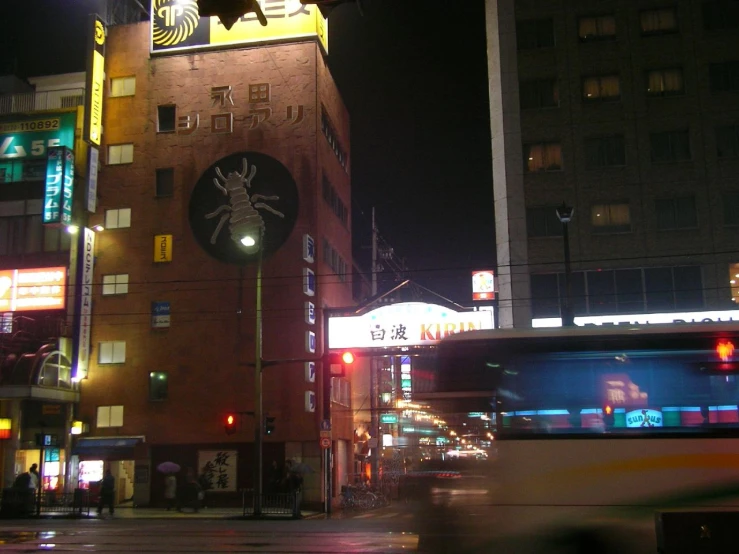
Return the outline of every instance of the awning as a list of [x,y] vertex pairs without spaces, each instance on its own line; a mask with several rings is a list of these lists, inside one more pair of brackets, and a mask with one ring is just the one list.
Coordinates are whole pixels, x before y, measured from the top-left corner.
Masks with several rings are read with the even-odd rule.
[[72,449],[72,454],[85,458],[112,459],[121,460],[134,459],[134,450],[135,446],[144,440],[143,437],[92,437],[88,438],[78,438]]

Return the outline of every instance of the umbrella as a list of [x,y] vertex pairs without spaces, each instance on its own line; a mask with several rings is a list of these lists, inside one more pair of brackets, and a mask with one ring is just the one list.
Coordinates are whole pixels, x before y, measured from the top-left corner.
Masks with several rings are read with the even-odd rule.
[[157,471],[164,473],[176,473],[180,471],[181,467],[177,464],[173,462],[167,461],[159,464],[157,467]]
[[301,462],[293,462],[292,467],[291,465],[290,471],[304,475],[305,474],[315,473],[315,470],[311,467]]

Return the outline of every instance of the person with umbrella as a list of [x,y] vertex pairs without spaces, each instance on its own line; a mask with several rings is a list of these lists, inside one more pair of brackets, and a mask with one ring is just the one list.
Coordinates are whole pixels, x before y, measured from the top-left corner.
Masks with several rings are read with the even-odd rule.
[[158,470],[166,475],[164,483],[164,496],[166,504],[166,510],[169,511],[173,508],[177,508],[177,479],[175,474],[180,471],[180,466],[172,462],[164,462],[158,466]]

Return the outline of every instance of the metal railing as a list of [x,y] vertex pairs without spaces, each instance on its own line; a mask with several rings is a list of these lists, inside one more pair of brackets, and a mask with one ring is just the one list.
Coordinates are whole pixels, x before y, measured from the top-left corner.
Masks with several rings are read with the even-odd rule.
[[0,115],[14,113],[23,113],[37,111],[73,108],[83,105],[85,96],[85,88],[73,88],[49,91],[21,93],[0,95]]
[[25,490],[21,489],[8,488],[3,490],[0,499],[0,517],[5,518],[32,517],[39,515],[61,515],[83,517],[89,516],[91,508],[91,502],[90,491],[85,489],[77,489],[73,492],[63,493],[52,491],[43,491],[39,500],[32,489]]
[[[261,509],[262,515],[267,515],[272,516],[276,515],[292,517],[297,519],[301,517],[300,508],[301,492],[293,492],[291,493],[265,493],[261,495]],[[253,489],[247,489],[242,491],[243,516],[253,516],[256,496]]]

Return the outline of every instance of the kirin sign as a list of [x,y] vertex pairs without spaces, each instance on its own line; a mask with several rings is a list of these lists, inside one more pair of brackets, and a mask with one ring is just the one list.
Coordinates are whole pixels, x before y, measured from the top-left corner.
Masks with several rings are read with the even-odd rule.
[[493,312],[488,310],[457,312],[439,305],[416,302],[409,302],[380,307],[360,316],[342,316],[330,317],[328,322],[329,348],[360,348],[432,345],[450,335],[473,330],[494,328]]

